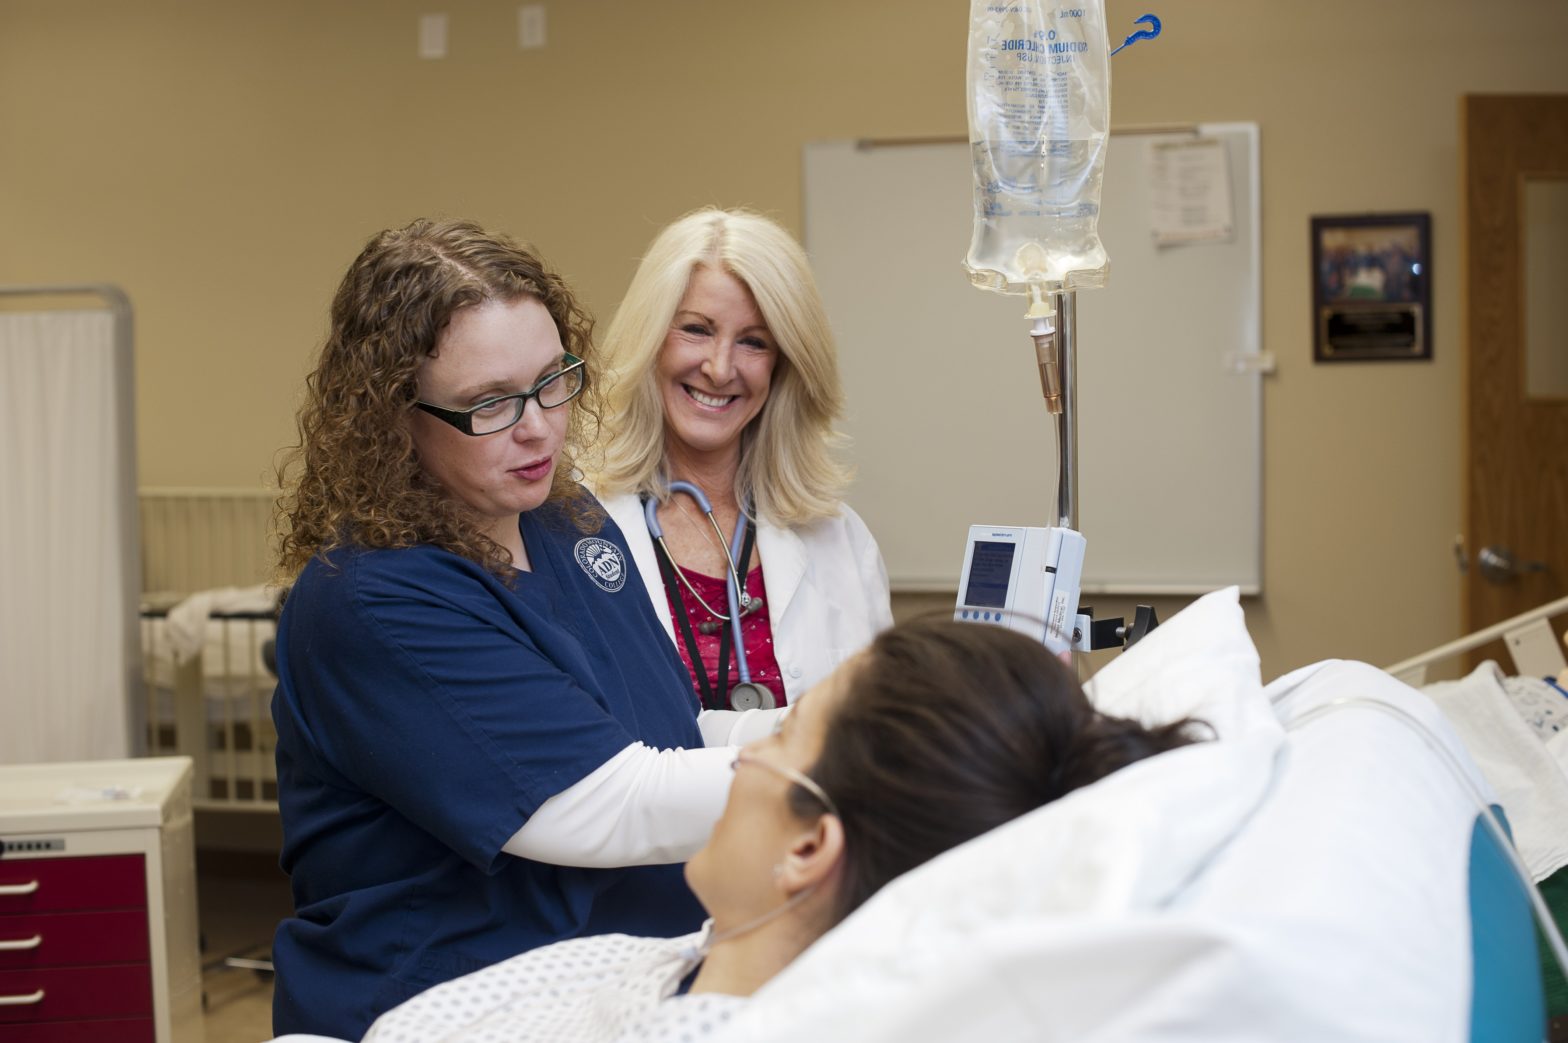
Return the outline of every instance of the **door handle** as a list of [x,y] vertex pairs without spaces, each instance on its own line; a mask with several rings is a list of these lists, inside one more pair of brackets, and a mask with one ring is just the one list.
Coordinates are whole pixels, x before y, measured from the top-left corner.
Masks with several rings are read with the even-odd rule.
[[1513,552],[1506,548],[1486,546],[1481,548],[1477,555],[1476,562],[1478,570],[1485,579],[1494,584],[1502,584],[1510,582],[1523,574],[1550,572],[1548,564],[1541,561],[1518,562]]

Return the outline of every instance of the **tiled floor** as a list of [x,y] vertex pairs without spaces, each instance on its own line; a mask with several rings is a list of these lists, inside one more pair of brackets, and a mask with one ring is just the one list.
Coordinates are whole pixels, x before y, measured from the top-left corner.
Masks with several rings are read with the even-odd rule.
[[221,966],[222,958],[231,955],[267,957],[274,926],[291,911],[287,879],[276,867],[276,855],[201,851],[197,852],[199,921],[203,942],[205,1020],[205,1043],[256,1043],[271,1039],[271,975]]

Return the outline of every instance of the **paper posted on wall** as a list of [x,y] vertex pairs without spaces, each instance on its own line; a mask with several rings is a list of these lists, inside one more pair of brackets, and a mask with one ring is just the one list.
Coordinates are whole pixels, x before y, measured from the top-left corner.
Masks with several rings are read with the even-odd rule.
[[1234,215],[1228,151],[1224,141],[1198,137],[1190,139],[1151,142],[1149,150],[1151,227],[1155,245],[1162,246],[1201,242],[1229,242],[1234,237]]

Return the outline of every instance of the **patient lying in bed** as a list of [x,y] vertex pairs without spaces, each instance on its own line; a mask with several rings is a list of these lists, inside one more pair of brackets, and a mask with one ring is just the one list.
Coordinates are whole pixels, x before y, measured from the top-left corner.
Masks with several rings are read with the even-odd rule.
[[891,880],[923,862],[1145,757],[1189,743],[1194,729],[1189,719],[1149,726],[1094,710],[1071,673],[1039,644],[1002,628],[924,621],[894,627],[803,699],[774,736],[747,747],[739,757],[727,807],[708,844],[687,866],[686,877],[712,917],[703,932],[680,939],[644,939],[616,935],[575,940],[540,949],[429,990],[382,1016],[365,1037],[378,1043],[413,1041],[684,1039],[715,1032],[762,986]]
[[[681,939],[586,939],[535,952],[432,990],[389,1013],[371,1032],[375,1040],[659,1040],[711,1035],[728,1043],[859,1043],[984,1039],[989,1043],[1255,1042],[1428,1043],[1545,1036],[1530,910],[1512,874],[1489,866],[1477,806],[1497,799],[1434,704],[1387,674],[1363,664],[1326,661],[1263,685],[1235,588],[1204,596],[1095,675],[1086,702],[1040,650],[986,645],[1015,639],[999,630],[933,624],[896,628],[811,697],[787,732],[746,753],[725,819],[689,876],[714,916],[707,934]],[[1146,756],[1184,740],[1181,720],[1201,719],[1216,739]]]

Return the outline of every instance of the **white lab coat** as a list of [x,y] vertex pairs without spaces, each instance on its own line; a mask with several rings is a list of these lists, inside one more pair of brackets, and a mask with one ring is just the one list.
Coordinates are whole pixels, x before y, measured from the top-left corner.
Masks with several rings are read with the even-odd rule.
[[[887,574],[878,546],[862,520],[848,505],[841,505],[839,515],[793,528],[780,527],[760,518],[757,525],[757,548],[763,569],[765,605],[773,632],[774,650],[790,704],[892,622]],[[622,531],[657,615],[673,642],[677,638],[655,552],[638,495],[623,494],[600,499]]]

